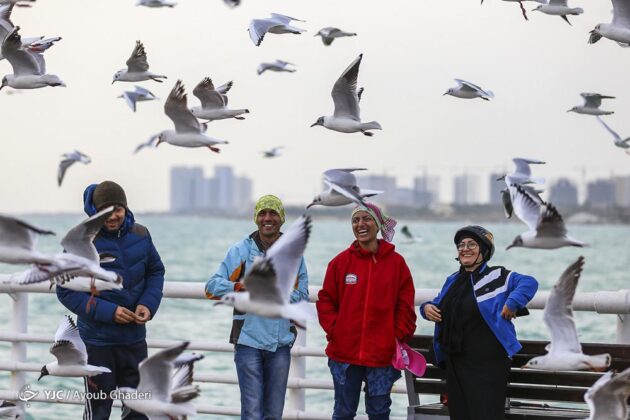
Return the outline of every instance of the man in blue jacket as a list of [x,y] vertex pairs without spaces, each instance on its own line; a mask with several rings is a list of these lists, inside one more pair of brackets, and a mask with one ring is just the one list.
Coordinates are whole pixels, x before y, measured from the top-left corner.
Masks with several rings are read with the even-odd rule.
[[[117,387],[137,387],[139,381],[138,364],[147,357],[146,331],[145,324],[155,316],[161,301],[165,270],[147,228],[135,222],[133,213],[128,209],[125,191],[118,185],[110,180],[87,187],[84,193],[84,210],[90,216],[113,204],[116,208],[94,240],[94,245],[99,253],[114,257],[114,261],[101,264],[103,268],[120,274],[123,279],[123,289],[103,291],[91,302],[89,293],[78,292],[59,287],[55,290],[58,298],[66,308],[78,315],[78,326],[81,338],[86,343],[89,364],[110,368],[111,372],[92,377],[86,384],[86,391],[93,392],[103,391],[107,395]],[[83,419],[109,419],[113,399],[96,399],[87,399]],[[144,415],[123,408],[123,416],[126,420],[147,419]]]
[[[269,319],[235,310],[230,340],[235,346],[235,361],[241,397],[241,420],[280,420],[282,417],[290,364],[290,350],[296,338],[297,330],[287,319]],[[281,235],[280,229],[285,220],[284,208],[280,200],[272,195],[265,195],[258,200],[254,213],[254,220],[258,229],[231,247],[216,273],[211,277],[206,286],[206,296],[211,299],[217,299],[229,292],[245,290],[241,282],[247,270],[256,258],[263,255]],[[291,301],[295,302],[308,299],[308,284],[306,266],[302,258]]]

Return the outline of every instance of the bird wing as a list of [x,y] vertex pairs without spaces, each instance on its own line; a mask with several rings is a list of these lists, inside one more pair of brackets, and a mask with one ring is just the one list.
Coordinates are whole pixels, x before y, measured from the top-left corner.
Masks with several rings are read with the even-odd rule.
[[454,79],[457,83],[461,85],[465,90],[475,91],[482,92],[486,93],[485,92],[482,88],[470,82],[460,79]]
[[549,0],[548,3],[548,5],[558,6],[562,6],[566,7],[567,5],[567,0]]
[[325,180],[339,185],[350,186],[357,186],[357,181],[355,175],[351,172],[362,170],[368,170],[365,168],[339,168],[337,169],[332,169],[325,171],[323,175]]
[[139,368],[140,380],[137,389],[140,392],[151,392],[152,399],[159,401],[170,402],[170,395],[172,388],[174,362],[179,355],[188,347],[189,342],[184,342],[175,346],[162,350],[147,358],[139,364]]
[[125,91],[122,95],[125,101],[132,110],[134,112],[136,112],[136,101],[140,94],[136,92]]
[[598,94],[594,93],[581,93],[580,95],[583,97],[584,101],[584,105],[585,107],[589,107],[598,108],[601,104],[601,102],[602,96]]
[[561,353],[565,352],[580,353],[582,351],[573,317],[572,304],[576,289],[584,263],[584,257],[579,257],[576,261],[569,266],[562,274],[550,292],[544,311],[543,318],[551,333],[551,347],[548,353]]
[[61,186],[66,170],[77,161],[74,159],[63,159],[60,163],[58,169],[57,180],[58,178],[58,185]]
[[249,292],[251,301],[258,301],[260,302],[282,304],[286,303],[281,290],[278,277],[278,273],[272,261],[265,256],[254,261],[243,281],[244,286]]
[[604,122],[602,118],[599,117],[601,116],[596,116],[596,117],[598,120],[611,135],[617,140],[621,140],[621,137]]
[[155,96],[152,92],[147,89],[137,85],[134,86],[135,90],[135,93],[142,96],[155,98]]
[[42,70],[43,58],[41,54],[30,52],[21,48],[21,38],[19,34],[20,27],[17,26],[8,34],[2,43],[1,51],[3,56],[8,60],[12,67],[15,76],[34,75],[42,75],[45,70],[45,64]]
[[531,176],[531,171],[530,164],[545,164],[545,162],[539,160],[522,158],[513,158],[512,160],[516,167],[515,171],[509,176],[515,176],[521,179],[525,179],[529,180]]
[[253,19],[250,23],[248,30],[250,38],[255,45],[259,46],[268,30],[273,27],[280,24],[275,20],[269,19]]
[[325,180],[323,181],[330,186],[332,190],[340,194],[354,202],[358,205],[365,205],[364,199],[361,195],[360,190],[356,185],[352,186],[348,185],[339,185],[335,183]]
[[68,232],[62,240],[61,244],[68,253],[82,257],[94,262],[99,263],[100,259],[99,255],[93,243],[94,238],[102,227],[106,220],[114,211],[114,206],[109,206],[83,221],[68,231]]
[[334,103],[335,108],[334,113],[335,117],[349,118],[356,121],[360,121],[360,116],[359,99],[357,93],[357,81],[359,69],[363,54],[360,54],[341,75],[334,85],[331,93]]
[[153,135],[147,142],[141,143],[138,145],[134,151],[134,154],[138,153],[141,150],[146,147],[151,147],[155,146],[155,142],[159,137],[159,135]]
[[34,249],[38,234],[54,235],[54,232],[36,227],[20,219],[7,215],[0,214],[0,245],[29,250]]
[[292,21],[298,21],[303,22],[305,21],[278,13],[271,13],[272,19],[283,24],[288,24]]
[[201,102],[203,109],[216,109],[223,108],[225,105],[224,99],[222,94],[215,89],[212,81],[209,77],[205,77],[204,79],[199,82],[197,86],[193,90],[193,95],[197,97]]
[[595,382],[585,393],[584,398],[590,409],[590,418],[595,419],[615,419],[626,418],[628,413],[627,400],[630,393],[630,367],[618,374],[614,371],[608,371]]
[[11,32],[15,25],[11,22],[10,18],[14,4],[13,2],[8,4],[0,6],[0,40],[2,40]]
[[142,42],[138,40],[136,43],[131,55],[126,62],[127,67],[129,72],[143,72],[148,71],[149,65],[147,60],[147,56]]
[[224,84],[220,86],[215,89],[216,91],[223,95],[226,95],[233,86],[233,81],[229,81]]
[[612,23],[615,25],[621,26],[626,28],[630,27],[630,3],[626,0],[612,0],[613,10],[613,19]]
[[178,80],[169,95],[165,103],[164,108],[166,114],[174,123],[176,132],[181,133],[202,133],[201,126],[199,122],[187,107],[187,98],[184,87],[180,79]]
[[62,318],[55,335],[55,343],[51,346],[50,351],[57,359],[59,365],[83,365],[87,364],[87,350],[79,334],[79,330],[71,316],[67,315]]
[[539,237],[546,236],[556,236],[561,237],[566,235],[567,231],[562,217],[555,207],[550,203],[542,203],[536,230]]
[[541,203],[539,202],[518,184],[512,184],[509,186],[510,196],[514,214],[528,226],[529,230],[536,230],[541,207]]

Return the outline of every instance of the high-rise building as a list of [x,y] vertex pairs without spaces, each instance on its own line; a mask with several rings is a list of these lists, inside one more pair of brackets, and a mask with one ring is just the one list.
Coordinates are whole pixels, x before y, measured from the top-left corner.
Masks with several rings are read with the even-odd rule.
[[357,176],[357,184],[360,188],[365,189],[384,191],[382,193],[371,198],[368,200],[378,204],[385,205],[396,205],[396,181],[395,177],[384,175],[368,175],[366,176]]
[[425,173],[422,177],[415,177],[413,190],[414,192],[414,204],[417,206],[425,207],[435,203],[439,202],[439,197],[440,179],[436,176],[429,176]]
[[615,183],[615,201],[618,206],[626,207],[630,207],[630,176],[621,176],[619,177],[615,177],[611,180]]
[[601,179],[588,183],[586,204],[592,207],[602,207],[615,205],[615,182],[611,180]]
[[549,201],[555,205],[565,208],[576,207],[578,206],[578,193],[577,186],[568,179],[566,178],[561,178],[551,185],[549,192]]
[[467,205],[478,204],[480,203],[479,190],[479,181],[478,176],[466,174],[454,177],[454,199],[453,203],[457,205]]
[[201,199],[203,195],[203,190],[205,185],[203,175],[203,170],[198,167],[188,168],[190,167],[172,167],[171,172],[170,201],[170,209],[174,212],[188,212],[197,210],[203,206]]
[[506,174],[491,173],[489,179],[489,198],[488,202],[492,205],[502,205],[501,196],[501,191],[507,187],[507,186],[504,180],[497,180]]
[[234,194],[236,187],[236,179],[234,175],[232,167],[228,166],[216,166],[214,179],[217,181],[213,186],[217,189],[216,192],[217,200],[212,206],[222,210],[230,210],[234,208],[236,203],[235,204]]

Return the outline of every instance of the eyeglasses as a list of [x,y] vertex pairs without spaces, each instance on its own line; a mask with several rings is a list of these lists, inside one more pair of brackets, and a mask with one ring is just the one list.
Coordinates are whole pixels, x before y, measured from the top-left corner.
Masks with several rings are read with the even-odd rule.
[[462,251],[466,249],[470,250],[474,250],[478,248],[478,244],[476,242],[470,241],[472,242],[462,242],[457,245],[457,247],[458,251]]

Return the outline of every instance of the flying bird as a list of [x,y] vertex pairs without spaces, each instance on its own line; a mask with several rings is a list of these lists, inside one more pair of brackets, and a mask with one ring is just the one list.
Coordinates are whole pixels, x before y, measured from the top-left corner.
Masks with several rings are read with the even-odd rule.
[[630,3],[626,0],[612,0],[613,12],[613,18],[611,23],[601,23],[596,25],[594,29],[590,31],[588,43],[593,44],[597,42],[603,37],[616,42],[622,47],[626,47],[630,46]]
[[283,72],[295,72],[296,70],[288,67],[289,65],[294,66],[296,65],[282,60],[276,60],[271,63],[266,62],[260,63],[257,69],[257,74],[260,75],[266,71]]
[[137,0],[136,5],[137,6],[143,6],[151,8],[158,8],[167,7],[172,8],[176,6],[178,2],[167,0]]
[[581,14],[585,11],[580,7],[574,8],[568,7],[567,0],[550,0],[545,4],[539,5],[532,11],[539,11],[546,14],[551,15],[560,16],[564,20],[570,25],[572,25],[568,18],[568,15],[572,15],[576,16]]
[[324,45],[329,46],[331,45],[335,38],[355,36],[357,35],[356,33],[346,32],[338,28],[332,27],[326,27],[319,30],[314,36],[321,36],[322,41]]
[[628,416],[628,406],[627,401],[630,396],[630,367],[619,373],[612,371],[608,371],[593,384],[585,393],[584,398],[590,410],[590,414],[587,420],[626,420]]
[[42,53],[22,48],[22,42],[19,32],[20,27],[18,26],[11,30],[2,42],[1,51],[2,56],[8,60],[13,69],[13,74],[4,75],[0,88],[1,89],[7,86],[17,89],[33,89],[51,86],[66,86],[58,76],[50,74],[46,74],[46,66],[44,58]]
[[145,148],[156,148],[157,146],[157,142],[159,138],[159,135],[154,135],[149,138],[148,141],[138,144],[133,153],[136,154],[140,151]]
[[153,93],[146,89],[140,86],[134,86],[134,91],[125,91],[118,97],[124,99],[127,104],[133,112],[136,112],[137,102],[150,101],[158,99]]
[[332,130],[345,133],[350,133],[361,132],[367,136],[373,136],[373,133],[367,130],[383,129],[377,121],[362,123],[360,117],[360,109],[359,105],[360,97],[357,91],[357,82],[360,64],[362,60],[363,54],[360,54],[341,75],[334,85],[331,93],[334,103],[334,114],[331,116],[321,116],[311,127],[320,125]]
[[146,53],[142,42],[138,40],[130,57],[126,62],[128,68],[119,70],[113,76],[112,84],[118,81],[137,82],[147,80],[153,80],[157,82],[164,82],[160,79],[166,79],[166,76],[153,73],[149,71],[149,66]]
[[[21,48],[28,51],[41,53],[54,45],[54,43],[62,39],[61,37],[46,38],[42,36],[37,37],[21,38]],[[12,31],[15,27],[10,18],[14,5],[19,6],[21,4],[14,2],[0,2],[0,42],[6,38]],[[2,53],[0,53],[0,60],[4,59]]]
[[280,14],[275,13],[271,13],[271,17],[263,19],[254,19],[251,21],[248,29],[251,40],[256,46],[260,46],[266,33],[283,34],[287,33],[296,34],[300,34],[307,31],[306,30],[291,26],[291,21],[305,22],[305,21]]
[[46,264],[51,261],[51,257],[41,253],[36,250],[37,239],[41,235],[55,235],[54,232],[37,227],[21,219],[8,215],[0,214],[0,262],[11,264]]
[[468,99],[479,98],[488,101],[492,98],[494,98],[494,93],[489,90],[485,90],[478,86],[472,83],[459,79],[454,79],[459,85],[453,88],[449,88],[443,95],[448,95],[460,98]]
[[284,148],[284,146],[278,146],[262,152],[264,158],[272,158],[280,156],[280,150]]
[[242,114],[249,113],[248,109],[227,109],[228,101],[227,92],[231,89],[233,82],[229,82],[215,89],[213,82],[209,77],[204,77],[193,90],[193,95],[197,97],[201,102],[201,107],[192,107],[191,111],[194,116],[198,118],[210,121],[231,118],[243,120]]
[[604,371],[611,363],[611,354],[589,355],[583,354],[573,316],[572,305],[576,289],[584,264],[584,258],[580,257],[565,270],[551,290],[544,310],[543,319],[551,334],[551,342],[547,347],[547,354],[530,359],[524,367],[542,370],[561,371],[588,370]]
[[362,189],[358,187],[356,178],[353,172],[360,170],[366,170],[366,168],[347,168],[343,169],[331,169],[324,172],[324,182],[328,187],[328,189],[314,197],[313,201],[306,207],[307,209],[315,205],[332,206],[341,206],[353,203],[365,205],[364,199],[379,194],[384,191],[370,190]]
[[499,178],[497,178],[497,181],[504,180],[506,184],[506,188],[501,191],[501,198],[505,214],[507,218],[511,218],[513,211],[513,207],[509,187],[514,184],[519,184],[524,190],[533,195],[540,201],[542,201],[538,195],[542,192],[542,190],[538,190],[528,185],[534,183],[542,184],[545,180],[542,178],[532,178],[530,164],[546,164],[543,161],[523,158],[513,158],[512,160],[516,167],[514,171]]
[[188,108],[187,103],[187,96],[181,80],[178,80],[168,97],[164,106],[165,113],[171,119],[175,126],[175,130],[165,130],[158,134],[158,138],[156,147],[163,142],[182,147],[206,147],[218,154],[221,150],[215,145],[220,144],[228,144],[228,142],[210,137],[205,134],[202,125]]
[[58,186],[61,186],[63,180],[66,172],[69,167],[75,163],[78,162],[85,164],[91,163],[90,157],[75,149],[72,153],[64,153],[62,156],[63,158],[59,164],[58,169],[57,178],[58,182]]
[[620,148],[624,149],[626,154],[630,154],[630,138],[623,139],[613,130],[598,116],[596,117],[601,124],[602,124],[607,131],[613,136],[614,140],[614,145]]
[[581,93],[580,95],[584,100],[584,104],[581,106],[575,106],[566,112],[575,112],[580,114],[593,115],[597,116],[602,115],[609,115],[614,113],[614,111],[605,111],[600,109],[601,101],[603,99],[615,99],[615,97],[613,96],[602,95],[597,93]]

